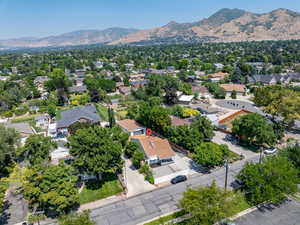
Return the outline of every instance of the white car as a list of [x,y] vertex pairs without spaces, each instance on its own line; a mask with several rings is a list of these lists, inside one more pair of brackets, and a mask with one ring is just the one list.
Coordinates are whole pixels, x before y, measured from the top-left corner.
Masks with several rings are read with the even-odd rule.
[[273,149],[268,149],[264,150],[264,153],[267,154],[273,154],[277,152],[277,149],[275,148],[271,148]]

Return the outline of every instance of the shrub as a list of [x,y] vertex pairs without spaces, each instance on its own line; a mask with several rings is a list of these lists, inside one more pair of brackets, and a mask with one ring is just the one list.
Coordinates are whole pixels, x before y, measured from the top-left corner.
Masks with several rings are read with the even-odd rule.
[[125,148],[125,151],[124,152],[127,157],[131,158],[136,151],[137,151],[139,147],[137,143],[131,141],[129,142],[128,143]]
[[134,152],[132,159],[133,164],[136,168],[140,168],[141,167],[141,163],[144,159],[144,153],[140,152],[141,151],[138,151]]

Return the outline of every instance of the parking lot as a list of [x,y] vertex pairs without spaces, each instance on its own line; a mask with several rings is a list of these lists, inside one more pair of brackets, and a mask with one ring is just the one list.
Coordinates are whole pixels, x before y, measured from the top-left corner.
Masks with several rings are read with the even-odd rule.
[[262,207],[236,220],[235,223],[238,225],[299,225],[300,223],[300,202],[299,202],[295,200],[290,200],[288,201],[278,205],[274,205],[274,204]]

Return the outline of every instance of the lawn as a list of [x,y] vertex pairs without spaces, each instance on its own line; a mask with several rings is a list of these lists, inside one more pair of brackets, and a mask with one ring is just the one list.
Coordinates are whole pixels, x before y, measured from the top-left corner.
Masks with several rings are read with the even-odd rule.
[[99,182],[100,181],[91,181],[86,183],[85,186],[82,191],[79,195],[79,200],[80,204],[83,204],[106,198],[110,196],[118,194],[122,192],[123,190],[116,175],[108,174],[110,175],[103,175],[103,179]]
[[98,104],[96,105],[99,115],[101,118],[102,119],[106,121],[108,121],[108,109],[104,106],[100,104]]
[[185,213],[183,211],[180,211],[176,212],[167,216],[161,217],[148,223],[144,224],[145,225],[160,225],[165,223],[171,220],[175,219],[184,215]]

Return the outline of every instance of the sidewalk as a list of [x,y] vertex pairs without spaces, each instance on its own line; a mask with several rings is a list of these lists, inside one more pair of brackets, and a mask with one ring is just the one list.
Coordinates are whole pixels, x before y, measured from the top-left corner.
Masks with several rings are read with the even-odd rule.
[[121,195],[117,195],[111,196],[107,198],[95,201],[89,203],[83,204],[79,207],[78,211],[81,212],[85,210],[93,209],[98,208],[105,205],[109,204],[126,199],[126,196],[123,194],[119,194]]

